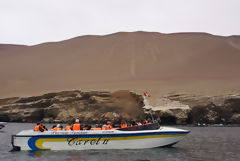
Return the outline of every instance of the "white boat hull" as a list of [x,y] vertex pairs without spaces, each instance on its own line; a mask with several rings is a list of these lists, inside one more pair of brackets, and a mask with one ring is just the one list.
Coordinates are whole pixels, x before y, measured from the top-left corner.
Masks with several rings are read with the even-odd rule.
[[86,131],[56,131],[58,132],[49,131],[41,133],[42,132],[34,132],[31,130],[26,130],[21,132],[13,137],[12,143],[14,147],[18,147],[22,150],[75,150],[98,149],[135,149],[150,148],[166,146],[174,144],[180,141],[183,137],[189,133],[190,131],[173,128],[166,127],[162,127],[157,130],[133,131],[107,130],[95,131],[90,130]]

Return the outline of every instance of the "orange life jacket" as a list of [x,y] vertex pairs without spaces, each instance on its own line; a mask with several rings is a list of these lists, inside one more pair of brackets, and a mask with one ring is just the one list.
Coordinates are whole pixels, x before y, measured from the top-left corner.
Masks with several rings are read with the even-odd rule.
[[65,131],[71,131],[71,127],[72,126],[68,125],[65,127]]
[[41,125],[38,126],[41,128],[45,131],[46,131],[48,130]]
[[73,124],[72,130],[75,131],[79,131],[80,129],[80,124],[78,123],[74,123],[76,124]]
[[35,126],[34,131],[40,131],[39,126],[40,128],[40,125],[36,125],[38,126]]
[[58,127],[55,127],[51,130],[54,131],[60,131],[62,130]]
[[92,128],[92,130],[103,130],[101,128],[95,127],[96,128]]
[[121,124],[121,128],[126,128],[127,126],[127,124]]
[[108,130],[112,129],[112,126],[111,125],[107,125],[106,130]]

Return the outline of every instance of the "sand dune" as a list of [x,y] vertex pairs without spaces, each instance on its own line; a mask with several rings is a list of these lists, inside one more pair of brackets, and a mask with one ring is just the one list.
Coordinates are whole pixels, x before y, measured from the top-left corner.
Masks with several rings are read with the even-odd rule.
[[31,46],[5,45],[0,45],[0,97],[36,95],[52,91],[57,91],[73,89],[94,90],[107,90],[128,89],[138,91],[151,90],[156,93],[158,92],[169,92],[177,90],[208,91],[240,90],[240,36],[221,37],[203,33],[185,33],[165,34],[149,32],[120,32],[104,36],[83,36],[59,42],[52,42]]

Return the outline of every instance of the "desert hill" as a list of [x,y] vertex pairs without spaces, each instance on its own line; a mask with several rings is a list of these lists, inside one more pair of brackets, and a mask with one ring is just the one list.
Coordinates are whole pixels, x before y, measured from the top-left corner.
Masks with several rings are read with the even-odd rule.
[[150,32],[120,32],[104,36],[82,36],[59,42],[51,42],[32,46],[14,45],[0,45],[0,97],[23,96],[37,95],[49,92],[75,89],[96,90],[94,89],[109,90],[128,89],[138,91],[150,90],[152,93],[165,92],[171,92],[177,90],[191,90],[196,92],[206,90],[213,91],[240,90],[240,36],[230,36],[228,37],[216,36],[204,33],[185,33],[165,34]]

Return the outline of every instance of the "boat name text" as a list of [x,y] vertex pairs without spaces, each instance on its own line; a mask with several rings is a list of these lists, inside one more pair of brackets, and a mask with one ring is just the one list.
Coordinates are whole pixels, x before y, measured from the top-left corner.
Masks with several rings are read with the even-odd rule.
[[110,139],[102,139],[102,137],[98,137],[100,138],[92,139],[82,140],[82,138],[68,138],[67,141],[69,146],[73,146],[73,145],[77,146],[90,144],[88,145],[97,145],[101,144],[105,145],[108,144],[109,140]]

